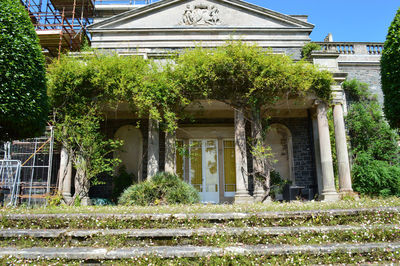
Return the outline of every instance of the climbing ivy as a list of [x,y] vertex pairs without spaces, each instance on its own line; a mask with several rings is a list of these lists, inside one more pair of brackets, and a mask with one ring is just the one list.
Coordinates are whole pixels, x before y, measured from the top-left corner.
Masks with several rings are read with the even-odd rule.
[[186,91],[194,98],[204,98],[222,101],[245,113],[247,118],[252,123],[251,151],[254,157],[253,166],[255,170],[253,174],[256,180],[263,180],[267,198],[269,191],[269,177],[272,166],[271,161],[271,149],[265,146],[263,139],[266,131],[263,121],[267,116],[264,112],[266,106],[270,106],[282,100],[288,100],[313,94],[324,100],[328,101],[331,96],[331,85],[333,80],[331,74],[326,71],[321,71],[315,66],[305,61],[294,62],[289,56],[278,54],[273,54],[271,50],[266,51],[255,45],[250,45],[240,41],[230,41],[221,47],[210,49],[199,47],[183,52],[177,60],[175,71],[175,75],[182,90]]
[[154,62],[138,57],[121,57],[117,55],[107,55],[94,52],[77,57],[62,56],[60,60],[54,61],[48,68],[48,92],[53,110],[53,122],[56,126],[56,137],[67,149],[77,171],[75,179],[81,185],[76,187],[75,196],[84,197],[88,194],[90,183],[95,184],[100,173],[112,173],[115,167],[121,161],[117,158],[112,158],[111,153],[121,147],[122,143],[116,140],[107,139],[101,133],[100,128],[106,112],[116,111],[121,104],[128,104],[133,114],[139,117],[151,117],[162,122],[166,130],[172,130],[176,128],[177,115],[180,107],[188,103],[182,95],[175,89],[174,80],[169,78],[168,74],[172,72],[170,64],[158,65]]
[[[162,63],[137,57],[122,57],[115,55],[104,55],[95,51],[86,56],[77,58],[64,56],[49,66],[49,93],[54,111],[59,137],[67,147],[77,147],[74,149],[70,148],[71,153],[76,156],[75,167],[83,170],[87,179],[92,178],[103,171],[109,171],[117,162],[104,159],[98,164],[88,164],[94,158],[86,151],[94,147],[100,150],[92,152],[97,155],[111,151],[119,146],[117,142],[107,141],[97,135],[94,130],[106,111],[117,107],[122,103],[128,104],[133,114],[139,117],[154,119],[160,121],[165,131],[172,131],[176,129],[178,120],[182,118],[186,106],[199,99],[218,100],[226,103],[245,112],[253,125],[252,152],[257,158],[259,166],[255,172],[255,177],[269,179],[271,150],[262,143],[265,129],[263,121],[266,116],[263,112],[265,106],[274,104],[279,101],[302,97],[312,94],[329,101],[332,78],[329,72],[320,70],[306,61],[294,62],[289,56],[274,54],[270,50],[266,51],[255,45],[246,44],[240,41],[231,41],[220,47],[212,49],[199,47],[183,51]],[[93,125],[84,136],[75,134],[86,119]],[[93,145],[84,146],[79,144],[79,138],[91,139]],[[87,154],[84,160],[77,154]],[[265,188],[269,189],[269,180]],[[76,124],[80,125],[75,130]],[[69,120],[76,122],[71,124]]]

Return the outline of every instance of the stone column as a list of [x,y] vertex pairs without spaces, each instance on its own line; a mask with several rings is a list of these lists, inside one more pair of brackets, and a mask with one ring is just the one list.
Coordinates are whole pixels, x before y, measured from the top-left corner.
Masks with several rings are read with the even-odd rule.
[[67,202],[71,199],[72,195],[71,195],[72,173],[72,162],[68,154],[67,149],[63,146],[61,149],[60,159],[59,180],[59,192],[63,197],[66,202]]
[[323,189],[322,182],[322,173],[321,162],[320,143],[318,131],[318,121],[316,115],[314,115],[312,119],[313,129],[314,147],[316,172],[317,178],[318,190],[318,194],[321,195]]
[[176,136],[175,132],[166,132],[165,143],[165,172],[176,174],[176,162],[175,160],[176,158],[176,149],[175,145],[176,141]]
[[246,203],[251,201],[251,199],[247,188],[248,184],[247,165],[246,140],[245,125],[245,121],[243,112],[243,110],[235,111],[235,154],[236,176],[236,186],[235,203]]
[[149,119],[148,138],[148,154],[147,173],[147,177],[148,179],[154,176],[159,170],[159,126],[158,121],[151,119]]
[[317,110],[318,130],[319,136],[321,160],[322,180],[322,191],[320,199],[326,201],[335,201],[339,199],[339,196],[335,189],[334,176],[332,155],[328,121],[327,114],[327,104],[321,101],[317,101]]
[[341,194],[351,193],[353,192],[351,179],[349,157],[348,152],[344,120],[343,109],[341,104],[335,104],[333,108],[333,113],[335,132],[336,147],[338,167],[339,173],[339,186]]

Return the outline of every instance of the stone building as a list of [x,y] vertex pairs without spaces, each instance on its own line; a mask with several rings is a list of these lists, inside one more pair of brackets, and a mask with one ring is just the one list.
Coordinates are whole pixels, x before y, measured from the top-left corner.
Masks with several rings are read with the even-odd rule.
[[[122,56],[132,55],[163,60],[172,51],[193,47],[200,44],[205,47],[216,47],[233,38],[255,43],[264,48],[272,48],[273,52],[290,55],[296,60],[300,60],[302,47],[310,41],[310,35],[314,27],[305,15],[286,15],[239,0],[163,0],[147,5],[96,5],[96,16],[92,25],[88,28],[92,38],[92,46],[99,49],[116,52]],[[204,202],[222,203],[227,202],[246,202],[258,200],[263,193],[262,187],[256,184],[246,173],[250,172],[252,165],[246,141],[250,128],[242,113],[220,102],[201,102],[202,107],[192,106],[187,109],[196,119],[192,121],[181,121],[175,135],[165,135],[153,121],[140,121],[141,128],[136,127],[138,120],[125,106],[120,106],[117,111],[107,114],[106,132],[108,136],[123,139],[125,143],[120,155],[129,172],[134,174],[140,180],[150,177],[159,171],[175,172],[198,189]],[[344,121],[346,110],[346,100],[340,84],[347,78],[356,78],[369,84],[374,92],[382,97],[380,89],[379,62],[383,43],[334,42],[329,34],[327,39],[320,43],[324,50],[312,53],[312,62],[332,72],[336,83],[333,87],[333,110],[339,178],[339,191],[335,190],[334,174],[327,116],[328,107],[313,96],[281,103],[269,107],[272,124],[266,138],[278,160],[275,167],[282,177],[307,190],[312,196],[318,194],[321,200],[338,200],[341,193],[347,193],[352,191]],[[189,156],[182,156],[175,151],[175,143],[189,145]],[[106,196],[113,186],[109,184],[92,190],[93,195],[100,192]],[[70,194],[70,188],[64,188],[64,195]]]

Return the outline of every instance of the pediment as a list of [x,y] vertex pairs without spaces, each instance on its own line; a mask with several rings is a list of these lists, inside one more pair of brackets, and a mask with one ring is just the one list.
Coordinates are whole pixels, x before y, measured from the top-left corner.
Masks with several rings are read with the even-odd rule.
[[158,2],[132,10],[125,12],[89,26],[91,31],[104,30],[156,29],[171,28],[177,29],[222,28],[276,28],[280,29],[285,28],[302,28],[313,29],[313,25],[297,18],[286,15],[239,0],[163,0]]

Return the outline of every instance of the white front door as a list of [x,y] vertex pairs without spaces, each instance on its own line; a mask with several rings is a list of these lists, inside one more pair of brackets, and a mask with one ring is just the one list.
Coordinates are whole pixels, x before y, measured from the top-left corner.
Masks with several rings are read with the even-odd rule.
[[199,191],[202,202],[219,203],[219,183],[218,160],[218,144],[217,140],[190,140],[190,181],[193,186]]

